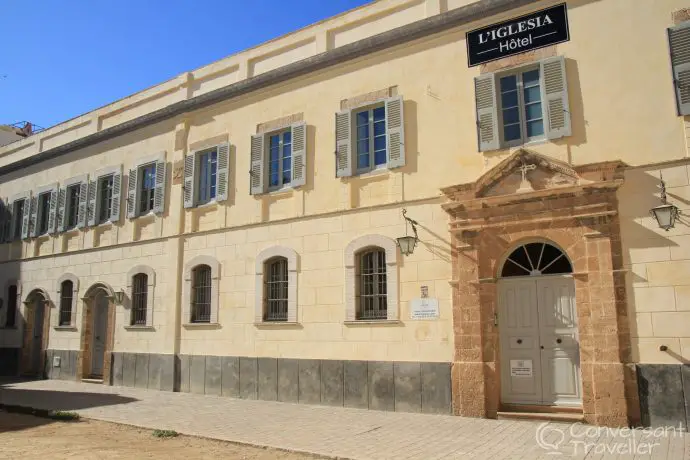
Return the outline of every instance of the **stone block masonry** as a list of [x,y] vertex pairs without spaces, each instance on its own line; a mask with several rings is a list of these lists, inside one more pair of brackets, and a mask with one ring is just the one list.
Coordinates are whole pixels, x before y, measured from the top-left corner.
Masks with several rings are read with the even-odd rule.
[[[133,387],[250,399],[336,406],[388,411],[451,414],[451,363],[326,360],[214,356],[128,353],[113,353],[112,381],[115,386]],[[75,380],[77,376],[76,367],[77,351],[61,350],[48,350],[46,375],[51,379]],[[52,366],[55,356],[60,356],[61,365],[57,367]]]

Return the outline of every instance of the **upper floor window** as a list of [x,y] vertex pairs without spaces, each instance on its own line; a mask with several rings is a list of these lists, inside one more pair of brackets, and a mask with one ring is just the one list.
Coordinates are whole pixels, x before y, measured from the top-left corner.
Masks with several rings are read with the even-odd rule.
[[690,42],[690,21],[684,21],[667,30],[673,76],[675,91],[677,110],[677,115],[690,115],[690,54],[688,46],[688,42]]
[[358,262],[357,267],[358,267],[356,283],[357,283],[356,291],[358,300],[357,305],[357,320],[366,320],[387,319],[387,282],[386,255],[384,250],[380,248],[370,248],[360,252],[357,256]]
[[345,110],[336,114],[336,177],[345,177],[367,172],[375,169],[401,167],[405,165],[404,120],[403,101],[402,96],[395,96],[366,107]]
[[299,122],[288,127],[265,133],[253,135],[251,141],[251,155],[250,190],[251,194],[256,195],[289,187],[297,187],[305,184],[307,136],[307,125],[303,122]]
[[[122,178],[122,165],[117,166],[104,168],[96,172],[93,179],[89,181],[88,192],[88,204],[85,206],[87,215],[86,220],[86,225],[92,226],[110,222],[118,222],[120,218],[121,184]],[[79,219],[81,224],[81,216]]]
[[17,307],[18,289],[16,284],[13,284],[8,287],[7,308],[5,319],[5,327],[15,327],[16,325]]
[[502,126],[504,142],[508,144],[519,144],[543,138],[544,129],[539,68],[513,73],[500,77],[499,82]]
[[151,213],[160,214],[164,211],[166,180],[166,170],[165,153],[151,157],[144,158],[133,168],[129,170],[129,176],[127,192],[127,218],[133,218]]
[[565,62],[563,57],[546,58],[540,62],[497,73],[486,73],[475,79],[476,110],[479,150],[486,151],[520,145],[533,141],[558,138],[571,135],[571,122],[569,108]]
[[147,325],[148,294],[148,276],[144,273],[139,273],[133,277],[132,284],[132,303],[130,325]]
[[24,232],[23,233],[24,221],[25,213],[28,213],[27,204],[29,200],[27,198],[23,198],[14,201],[13,205],[12,218],[12,240],[18,240],[22,239]]
[[66,191],[65,220],[65,230],[70,230],[76,228],[78,224],[79,211],[80,193],[81,184],[73,184],[75,185],[68,186]]
[[387,165],[386,132],[386,119],[384,105],[359,111],[355,113],[356,133],[357,159],[357,172],[363,172],[383,166]]
[[216,201],[222,201],[227,199],[228,183],[229,151],[229,143],[225,143],[195,152],[185,157],[184,174],[184,207],[188,208]]
[[43,235],[49,232],[49,223],[51,211],[51,192],[45,192],[38,195],[37,223],[36,235]]
[[103,177],[99,177],[97,183],[98,205],[97,224],[100,224],[109,221],[112,213],[114,179],[113,175],[108,175]]
[[264,293],[265,304],[264,309],[264,321],[287,321],[288,317],[288,260],[284,257],[276,257],[266,262],[264,272],[265,282]]
[[289,185],[292,179],[292,133],[290,129],[280,132],[269,134],[268,156],[269,176],[269,190],[274,190]]
[[71,325],[72,319],[72,309],[74,286],[73,282],[70,280],[64,280],[60,286],[60,297],[59,320],[59,326],[66,326]]
[[207,265],[198,265],[192,271],[192,289],[191,312],[191,323],[210,322],[211,314],[212,293],[211,268]]

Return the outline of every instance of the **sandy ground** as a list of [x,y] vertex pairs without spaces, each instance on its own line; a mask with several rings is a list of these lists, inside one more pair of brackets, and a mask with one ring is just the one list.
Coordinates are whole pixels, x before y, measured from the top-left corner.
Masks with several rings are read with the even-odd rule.
[[303,454],[293,453],[184,436],[165,439],[160,439],[152,436],[152,431],[122,425],[90,420],[82,420],[75,422],[62,422],[21,414],[9,413],[0,411],[0,459],[161,459],[234,459],[261,460],[278,459],[283,460],[314,459],[319,458]]

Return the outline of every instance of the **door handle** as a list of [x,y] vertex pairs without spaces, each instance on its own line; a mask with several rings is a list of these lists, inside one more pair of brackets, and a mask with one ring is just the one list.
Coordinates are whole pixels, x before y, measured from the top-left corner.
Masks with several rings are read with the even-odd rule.
[[522,339],[517,339],[517,343],[520,344],[522,344]]
[[562,343],[562,339],[560,338],[559,338],[555,341],[559,344]]
[[539,347],[542,349],[544,349],[544,346],[542,345]]

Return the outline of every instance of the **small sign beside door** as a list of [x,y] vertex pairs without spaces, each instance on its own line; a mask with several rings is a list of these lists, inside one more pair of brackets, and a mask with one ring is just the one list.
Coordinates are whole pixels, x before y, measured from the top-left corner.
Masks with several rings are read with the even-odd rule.
[[435,319],[439,317],[439,308],[438,299],[426,297],[428,298],[419,298],[410,300],[410,318],[414,320]]
[[511,377],[533,377],[533,360],[510,360],[510,369]]
[[468,66],[471,67],[508,56],[540,48],[569,40],[567,9],[565,3],[499,23],[471,31],[466,34],[466,38],[468,58]]

